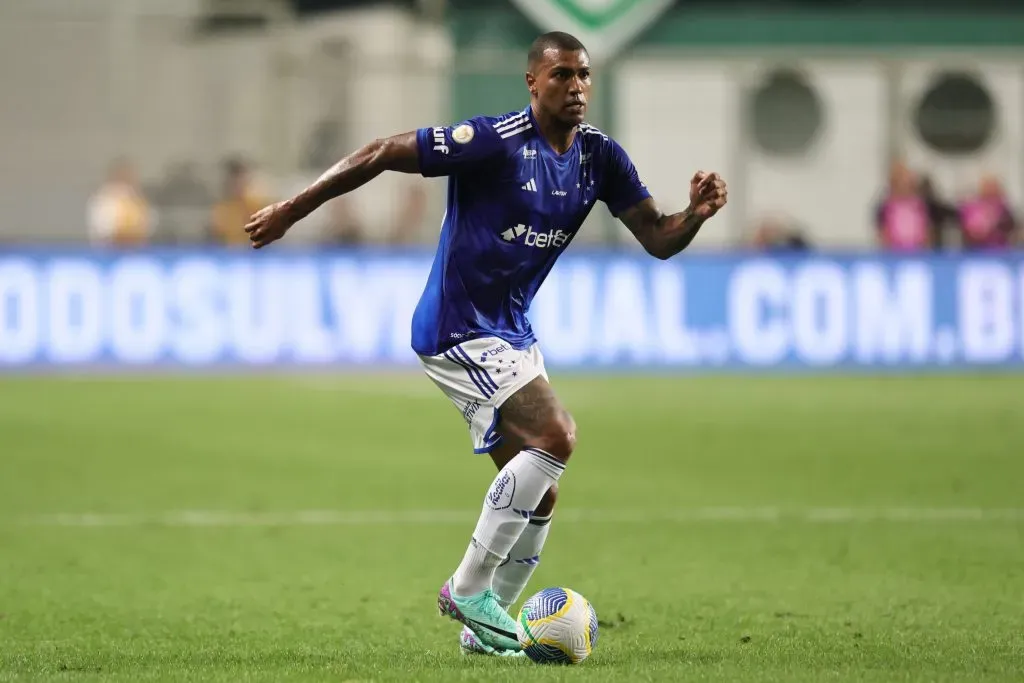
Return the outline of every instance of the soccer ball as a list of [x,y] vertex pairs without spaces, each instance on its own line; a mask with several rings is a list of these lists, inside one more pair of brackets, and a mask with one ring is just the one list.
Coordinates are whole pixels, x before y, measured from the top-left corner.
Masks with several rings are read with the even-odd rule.
[[531,660],[541,663],[579,664],[589,657],[597,643],[598,633],[598,620],[594,608],[586,598],[571,589],[558,587],[545,589],[531,596],[522,606],[517,621],[517,637],[524,651]]

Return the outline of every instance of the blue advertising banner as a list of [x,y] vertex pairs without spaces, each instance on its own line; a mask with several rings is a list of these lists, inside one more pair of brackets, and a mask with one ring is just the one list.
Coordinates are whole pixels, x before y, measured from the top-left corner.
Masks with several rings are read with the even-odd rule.
[[[903,258],[883,256],[684,256],[663,263],[642,255],[576,252],[563,256],[539,294],[529,315],[551,367],[595,369],[614,368],[857,370],[1000,367],[1024,367],[1024,254]],[[409,346],[411,316],[429,269],[431,253],[374,251],[306,252],[151,251],[126,254],[25,250],[0,252],[0,370],[121,367],[293,367],[327,365],[413,366],[416,360]]]

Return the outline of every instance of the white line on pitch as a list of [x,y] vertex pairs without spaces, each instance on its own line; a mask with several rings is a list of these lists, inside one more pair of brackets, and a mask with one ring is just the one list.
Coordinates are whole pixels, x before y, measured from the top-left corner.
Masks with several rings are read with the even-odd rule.
[[[818,507],[798,508],[770,507],[703,507],[672,510],[612,509],[597,510],[571,509],[556,511],[559,523],[606,523],[639,524],[647,523],[746,522],[778,523],[797,522],[821,524],[870,522],[917,523],[962,522],[1024,522],[1024,508],[910,507]],[[290,527],[323,525],[346,526],[441,524],[467,524],[477,520],[477,511],[429,510],[388,510],[372,511],[308,510],[276,512],[242,512],[203,510],[184,510],[150,513],[73,513],[36,515],[12,520],[23,525],[66,527],[129,527],[152,526],[181,527]]]

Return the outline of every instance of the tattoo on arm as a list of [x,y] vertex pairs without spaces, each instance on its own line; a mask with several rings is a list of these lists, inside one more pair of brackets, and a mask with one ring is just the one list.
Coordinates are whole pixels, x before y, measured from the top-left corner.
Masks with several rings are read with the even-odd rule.
[[671,215],[662,214],[653,200],[648,198],[620,214],[620,219],[627,227],[647,252],[659,259],[667,259],[684,250],[693,240],[702,225],[703,221],[688,209]]
[[415,132],[409,132],[387,138],[375,140],[346,156],[325,172],[310,186],[291,201],[291,208],[298,220],[308,215],[328,201],[362,186],[384,171],[396,171],[406,173],[419,173],[419,164]]

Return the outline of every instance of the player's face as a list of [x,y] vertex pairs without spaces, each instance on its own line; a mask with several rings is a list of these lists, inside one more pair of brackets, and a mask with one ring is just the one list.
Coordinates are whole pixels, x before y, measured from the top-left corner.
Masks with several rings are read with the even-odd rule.
[[576,125],[584,120],[591,87],[591,70],[589,57],[585,51],[568,51],[548,50],[528,80],[528,84],[535,93],[541,110],[551,117],[568,125]]

